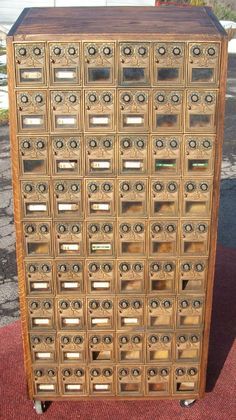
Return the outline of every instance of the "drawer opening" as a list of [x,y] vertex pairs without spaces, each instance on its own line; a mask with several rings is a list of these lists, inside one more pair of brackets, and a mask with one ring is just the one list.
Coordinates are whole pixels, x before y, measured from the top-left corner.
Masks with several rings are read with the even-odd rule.
[[164,127],[167,128],[179,128],[179,115],[177,114],[160,114],[156,115],[156,128]]
[[140,393],[141,391],[141,384],[139,383],[135,383],[129,382],[131,383],[120,383],[120,392],[123,393]]
[[37,174],[46,173],[47,169],[46,163],[46,159],[36,159],[32,160],[24,159],[23,162],[23,171],[24,173],[28,173]]
[[169,291],[167,290],[172,290],[172,280],[167,280],[165,279],[161,280],[153,279],[155,280],[151,280],[151,290],[154,291],[159,291],[164,290]]
[[158,172],[176,172],[177,163],[176,159],[163,159],[165,158],[159,159],[155,159],[155,171]]
[[127,84],[136,83],[136,82],[141,83],[147,83],[146,69],[141,67],[123,67],[122,72],[122,80],[123,82],[127,82]]
[[176,391],[179,392],[191,392],[195,391],[195,383],[193,382],[188,382],[182,381],[184,382],[177,382],[176,385]]
[[20,78],[20,82],[25,83],[29,83],[29,84],[34,82],[37,83],[43,82],[43,72],[42,68],[21,68],[19,71]]
[[208,212],[208,202],[206,201],[186,201],[185,204],[185,213],[188,214],[206,215]]
[[162,242],[152,241],[152,252],[155,253],[173,253],[175,248],[174,247],[175,243],[173,242]]
[[206,128],[213,127],[213,118],[212,114],[190,114],[189,119],[189,126],[193,128]]
[[201,324],[201,317],[198,315],[180,315],[180,326],[200,326]]
[[170,352],[169,350],[165,350],[162,349],[158,350],[151,350],[149,353],[150,361],[154,361],[169,360],[170,356]]
[[215,72],[214,68],[200,68],[194,67],[193,69],[192,67],[191,77],[191,81],[196,83],[203,82],[209,83],[210,82],[214,82],[214,72]]
[[66,68],[54,68],[54,82],[63,83],[69,82],[70,83],[75,83],[77,80],[77,72],[75,67],[70,67]]
[[123,216],[123,214],[126,215],[143,215],[145,212],[145,203],[141,201],[122,201],[121,206],[121,211]]
[[173,201],[155,201],[154,204],[154,213],[158,214],[169,215],[167,216],[175,215],[176,211],[177,203],[176,203]]
[[144,243],[139,241],[132,242],[130,241],[128,242],[122,242],[121,246],[122,254],[143,254],[144,252]]
[[184,244],[184,253],[189,254],[204,254],[206,249],[206,243],[203,241],[185,241]]
[[184,291],[194,291],[201,290],[203,287],[203,280],[201,279],[187,280],[189,279],[182,279],[181,282],[181,290]]
[[136,350],[126,351],[121,350],[120,353],[120,357],[121,361],[133,361],[131,360],[137,361],[141,359],[141,351]]
[[153,392],[157,393],[162,392],[167,392],[168,388],[168,384],[167,383],[163,383],[161,382],[159,383],[149,383],[148,386],[148,390],[151,394]]
[[133,280],[121,279],[121,291],[125,291],[130,292],[137,291],[137,292],[142,290],[142,286],[143,280]]
[[144,167],[144,160],[142,159],[128,159],[130,160],[123,159],[122,162],[122,172],[142,172]]
[[74,159],[70,159],[68,160],[56,160],[56,172],[59,173],[66,173],[77,172],[78,170],[78,160]]
[[89,83],[93,83],[100,82],[100,83],[105,82],[111,82],[112,69],[109,67],[89,67],[88,70],[88,81]]
[[29,242],[27,245],[28,254],[31,255],[48,255],[49,253],[49,243],[47,242],[40,242],[38,243],[34,242]]
[[92,360],[95,361],[107,360],[107,361],[111,360],[112,356],[111,358],[112,352],[108,350],[104,350],[102,351],[92,351]]
[[180,348],[177,352],[177,358],[180,360],[197,359],[199,355],[199,351],[196,349],[184,349],[180,350]]
[[159,315],[155,316],[150,316],[150,325],[151,327],[160,326],[171,326],[171,316],[169,315]]
[[207,172],[209,169],[209,160],[207,159],[188,159],[188,171],[191,172]]
[[179,68],[163,67],[157,69],[157,81],[160,82],[166,81],[171,82],[179,82],[180,72]]

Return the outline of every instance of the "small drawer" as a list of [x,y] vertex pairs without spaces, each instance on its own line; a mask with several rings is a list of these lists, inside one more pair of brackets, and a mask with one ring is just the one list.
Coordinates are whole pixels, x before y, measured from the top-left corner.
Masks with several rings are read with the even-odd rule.
[[84,299],[77,299],[72,300],[62,298],[57,300],[57,316],[58,328],[64,330],[79,330],[83,329],[85,324],[84,305]]
[[103,43],[91,42],[90,43],[86,42],[83,46],[84,50],[84,83],[89,86],[96,85],[94,86],[103,85],[113,85],[115,81],[116,77],[115,70],[116,69],[115,62],[115,42],[107,42]]
[[66,262],[58,260],[56,262],[56,275],[57,293],[64,295],[78,293],[83,293],[84,289],[84,275],[83,271],[84,271],[83,261],[76,259],[77,260]]
[[129,367],[125,365],[121,365],[117,366],[117,394],[120,396],[142,396],[144,393],[144,370],[143,366],[139,366],[135,365],[129,365]]
[[95,91],[85,90],[85,131],[90,131],[101,132],[114,131],[115,127],[115,109],[116,99],[115,95],[116,93],[114,89],[108,90],[110,91],[98,90],[96,89]]
[[190,364],[185,364],[184,362],[184,364],[173,366],[173,394],[176,395],[190,395],[198,394],[199,390],[199,366],[195,364],[194,365]]
[[123,42],[119,44],[119,85],[124,86],[150,86],[150,52],[151,48],[149,43],[131,43]]
[[176,43],[167,42],[167,43],[159,43],[154,43],[154,51],[153,84],[157,86],[183,86],[185,82],[184,61],[185,63],[185,44],[176,42]]
[[31,352],[32,360],[34,364],[41,363],[52,363],[56,362],[57,358],[57,354],[56,343],[55,345],[56,338],[55,334],[50,332],[48,333],[43,333],[41,332],[36,334],[32,333],[29,336],[30,348]]
[[121,135],[123,136],[119,136],[119,154],[118,152],[119,160],[119,175],[132,175],[136,176],[139,174],[144,175],[148,173],[148,136],[143,135],[131,136],[127,136]]
[[86,276],[87,292],[90,293],[99,295],[105,293],[114,293],[115,289],[116,269],[114,260],[86,260]]
[[101,364],[108,363],[114,363],[115,361],[115,350],[114,335],[113,333],[109,334],[92,334],[90,333],[88,337],[89,345],[89,359],[90,363],[97,363]]
[[147,212],[148,190],[148,180],[144,178],[140,179],[137,181],[121,178],[119,181],[118,211],[120,218],[125,216],[130,217],[147,217]]
[[145,369],[145,392],[146,396],[162,396],[169,395],[171,391],[171,368],[172,367],[163,365],[159,366],[156,365],[152,366],[146,366]]
[[177,179],[172,179],[167,181],[166,179],[157,177],[159,178],[151,178],[151,196],[150,194],[151,201],[151,217],[177,217],[179,213],[179,207],[180,181]]
[[27,287],[27,293],[29,296],[34,295],[50,295],[54,292],[53,276],[54,278],[52,261],[44,260],[38,260],[36,261],[25,262],[25,276]]
[[26,300],[28,305],[28,310],[29,330],[51,330],[55,328],[54,321],[54,300],[50,298],[41,299],[39,298],[30,298]]
[[178,250],[178,244],[177,240],[178,236],[178,220],[164,220],[159,222],[150,222],[150,255],[156,257],[165,256],[176,255]]
[[[67,331],[64,333],[59,333],[57,337],[59,357],[60,363],[67,364],[77,363],[82,363],[86,361],[86,350],[87,342],[86,338],[85,333],[81,332],[77,333],[68,333]],[[75,328],[76,330],[76,325]]]
[[175,91],[165,90],[161,91],[157,90],[154,90],[153,95],[153,106],[152,125],[153,131],[158,132],[175,132],[175,133],[183,131],[183,113],[184,91]]
[[188,85],[194,86],[200,85],[204,85],[208,88],[210,86],[218,86],[219,82],[219,70],[220,48],[220,43],[188,43]]
[[117,329],[126,331],[131,330],[139,330],[144,328],[144,298],[139,296],[135,297],[120,296],[117,299],[117,305],[118,309],[117,314]]
[[116,252],[115,245],[115,226],[114,222],[98,221],[94,223],[87,222],[87,251],[88,255],[93,257],[96,256],[107,256],[114,257]]
[[174,319],[175,311],[175,301],[173,297],[164,296],[160,296],[154,297],[155,296],[148,298],[147,305],[148,303],[148,309],[147,318],[148,328],[153,329],[164,329],[164,330],[168,329],[172,330],[175,326],[175,317]]
[[182,200],[181,206],[182,210],[181,212],[183,217],[210,217],[211,213],[213,183],[211,178],[200,178],[188,179],[184,178],[182,186]]
[[91,367],[93,366],[90,367],[89,372],[89,389],[90,395],[95,396],[106,396],[115,395],[115,372],[114,367],[112,367],[109,363],[107,366],[105,365],[101,367],[98,365]]
[[204,313],[204,296],[197,297],[199,296],[185,296],[178,298],[177,319],[177,328],[197,328],[202,327],[203,323]]
[[203,258],[199,259],[186,259],[181,259],[179,269],[179,276],[178,293],[193,293],[204,292],[206,285],[208,266],[208,260]]
[[176,283],[175,285],[176,277],[176,273],[177,269],[175,260],[155,260],[153,259],[149,261],[148,270],[149,268],[148,277],[149,281],[148,288],[148,293],[161,293],[166,292],[168,293],[175,292],[176,288]]
[[120,333],[116,335],[118,336],[117,337],[118,362],[121,363],[129,363],[127,364],[134,363],[144,363],[145,354],[144,351],[144,334],[140,333],[136,334],[130,334]]
[[49,396],[53,396],[58,394],[58,369],[56,365],[52,364],[47,366],[43,365],[38,365],[40,366],[33,365],[33,376],[34,394],[41,398]]
[[51,216],[50,195],[50,186],[48,181],[41,179],[36,182],[28,181],[21,182],[22,200],[22,211],[24,218],[42,218]]
[[117,287],[118,293],[125,293],[129,294],[138,293],[145,293],[146,289],[146,260],[118,260],[117,283]]
[[213,174],[214,167],[215,149],[215,136],[185,136],[184,141],[184,162],[183,166],[184,174],[191,176],[195,175],[200,176],[204,175]]
[[216,90],[212,91],[201,90],[193,91],[187,90],[187,101],[185,121],[185,128],[186,132],[211,133],[215,133],[216,129],[216,111],[218,94]]
[[19,133],[28,133],[26,132],[35,133],[40,133],[47,131],[48,126],[47,113],[47,95],[46,91],[31,91],[17,91],[17,107],[18,129]]
[[202,341],[202,333],[198,331],[179,331],[176,333],[175,342],[175,360],[178,362],[199,362],[200,360]]
[[36,222],[33,220],[28,222],[23,223],[24,241],[24,248],[26,256],[31,257],[46,257],[53,256],[52,251],[52,240],[51,242],[52,234],[52,229],[51,222]]
[[138,220],[125,220],[119,219],[118,227],[119,231],[118,250],[119,256],[125,257],[129,256],[142,256],[142,257],[146,256],[146,249],[147,245],[146,242],[146,238],[147,222]]
[[51,119],[51,130],[54,132],[62,132],[81,131],[82,112],[81,109],[81,93],[80,89],[75,91],[51,91],[51,101],[50,105]]
[[104,174],[108,174],[115,175],[117,170],[116,166],[115,153],[115,136],[85,136],[85,144],[86,150],[85,155],[86,163],[85,161],[86,169],[86,175],[99,175],[104,176]]
[[22,176],[27,177],[31,177],[48,175],[50,174],[49,161],[48,138],[44,136],[40,137],[24,136],[19,136],[19,148],[20,168],[20,172]]
[[65,180],[53,180],[53,200],[54,212],[56,217],[65,218],[77,217],[81,218],[83,216],[82,193],[82,181],[77,179],[69,179]]
[[182,138],[179,136],[152,136],[152,140],[151,145],[152,145],[150,158],[151,164],[151,168],[152,174],[156,174],[161,176],[166,175],[170,176],[173,175],[180,175],[181,171],[181,146]]
[[119,90],[119,131],[131,132],[144,131],[149,131],[149,91],[147,90],[138,91],[133,89],[134,90]]
[[70,257],[68,256],[76,257],[80,257],[84,255],[83,227],[81,222],[76,222],[69,223],[59,222],[55,223],[55,247],[56,255],[62,257]]
[[16,79],[16,85],[20,87],[31,86],[41,86],[46,85],[46,78],[45,47],[45,43],[15,43],[14,46],[15,57]]
[[109,299],[88,299],[87,305],[88,313],[87,315],[88,329],[93,330],[112,330],[115,328],[114,309],[114,305],[113,298]]
[[87,385],[87,379],[86,366],[81,365],[77,364],[75,365],[60,365],[60,370],[58,374],[60,383],[60,392],[62,396],[76,397],[83,396],[88,394]]
[[87,179],[86,181],[85,194],[85,198],[87,217],[91,218],[102,217],[115,216],[116,213],[115,208],[115,184],[114,180],[105,178],[103,179]]
[[201,256],[207,256],[209,249],[209,233],[210,221],[206,220],[196,222],[188,221],[181,222],[180,248],[182,256],[183,255],[195,256],[193,255]]
[[82,144],[81,137],[58,137],[51,137],[52,144],[53,166],[53,175],[81,175],[82,169]]
[[172,360],[173,354],[173,348],[174,342],[172,333],[165,333],[159,334],[153,333],[149,333],[147,336],[147,340],[146,357],[147,363],[153,363],[155,364],[161,362],[168,362]]
[[50,43],[49,46],[50,70],[50,84],[54,86],[55,85],[61,86],[70,85],[81,85],[81,68],[80,64],[81,56],[81,48],[79,43]]

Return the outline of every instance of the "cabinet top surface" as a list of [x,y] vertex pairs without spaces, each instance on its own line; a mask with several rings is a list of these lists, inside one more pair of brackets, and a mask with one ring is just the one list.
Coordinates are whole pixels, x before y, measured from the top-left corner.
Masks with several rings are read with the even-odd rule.
[[162,7],[69,7],[47,8],[28,8],[24,10],[10,31],[8,35],[17,38],[26,36],[49,35],[73,35],[96,34],[100,37],[104,35],[134,34],[143,35],[147,34],[160,35],[184,36],[188,39],[191,35],[203,37],[220,37],[225,36],[225,32],[217,19],[214,15],[209,7],[186,7],[164,6]]

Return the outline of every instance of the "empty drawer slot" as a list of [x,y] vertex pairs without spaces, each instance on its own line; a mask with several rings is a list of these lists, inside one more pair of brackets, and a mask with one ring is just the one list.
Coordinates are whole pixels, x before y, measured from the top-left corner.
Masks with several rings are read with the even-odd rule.
[[110,81],[111,77],[111,68],[109,67],[98,67],[94,68],[90,67],[89,69],[88,67],[88,82],[92,83],[99,82],[105,82]]
[[92,360],[96,361],[105,360],[111,360],[111,351],[107,350],[102,350],[104,351],[92,351]]
[[23,162],[23,169],[24,173],[46,173],[46,160],[42,159],[38,159],[32,160],[24,159]]
[[192,242],[185,241],[184,244],[184,253],[188,254],[192,254],[196,253],[196,254],[200,253],[201,254],[205,253],[206,248],[206,244],[203,240],[202,242],[198,241],[190,241]]
[[177,358],[181,360],[184,359],[194,359],[198,358],[199,353],[197,349],[186,349],[180,350],[180,348],[177,352]]
[[177,382],[176,385],[176,391],[189,392],[194,391],[195,389],[195,383],[193,382]]
[[137,242],[122,242],[122,253],[125,254],[143,254],[144,252],[144,244],[145,243],[136,241]]
[[148,386],[148,391],[151,392],[155,392],[157,393],[162,392],[166,392],[167,390],[167,383],[163,383],[159,382],[161,383],[149,383]]
[[156,242],[152,242],[152,252],[155,253],[173,253],[174,251],[174,243],[172,242],[158,242],[154,241]]
[[176,203],[171,201],[155,201],[154,204],[154,213],[159,214],[167,215],[170,216],[175,214],[176,210]]
[[141,391],[141,384],[137,383],[121,383],[120,386],[120,392],[125,393],[140,393]]
[[149,353],[150,357],[150,361],[169,360],[170,354],[169,350],[165,350],[161,349],[159,350],[151,350]]
[[156,117],[156,128],[162,127],[171,128],[178,128],[179,124],[179,115],[171,114],[158,114]]
[[170,280],[152,280],[151,283],[151,290],[153,291],[170,290],[172,289],[172,281]]
[[213,120],[213,116],[210,114],[191,114],[189,118],[189,121],[190,127],[195,128],[207,128],[212,127]]
[[163,81],[174,82],[174,81],[178,82],[179,78],[179,69],[177,68],[173,68],[163,67],[157,69],[157,81],[161,82]]
[[200,325],[200,321],[201,319],[199,315],[193,316],[195,315],[180,315],[180,326],[191,326]]
[[121,351],[120,354],[121,360],[124,361],[129,360],[127,361],[136,360],[140,360],[141,354],[141,352],[137,350],[133,350],[129,351]]
[[185,204],[185,210],[186,214],[190,214],[203,215],[207,214],[208,210],[208,205],[206,201],[197,201],[199,202],[193,201],[186,201]]
[[121,280],[121,290],[124,291],[130,292],[137,291],[141,291],[142,289],[142,280],[128,280],[124,279],[126,280]]
[[203,281],[202,279],[196,280],[198,279],[191,280],[183,279],[181,280],[182,286],[181,290],[185,291],[194,291],[201,290],[203,286]]
[[122,214],[127,215],[140,215],[144,213],[145,209],[144,203],[141,201],[122,201],[122,205],[121,208]]
[[35,255],[33,254],[40,255],[48,255],[49,253],[49,245],[47,242],[33,243],[31,242],[27,244],[28,254],[31,255]]
[[159,315],[155,316],[150,316],[150,323],[151,327],[160,326],[171,326],[171,316],[165,315]]
[[141,83],[147,83],[145,72],[145,68],[139,67],[126,67],[122,69],[122,78],[123,82],[127,82],[129,84],[133,82],[134,83],[138,82]]

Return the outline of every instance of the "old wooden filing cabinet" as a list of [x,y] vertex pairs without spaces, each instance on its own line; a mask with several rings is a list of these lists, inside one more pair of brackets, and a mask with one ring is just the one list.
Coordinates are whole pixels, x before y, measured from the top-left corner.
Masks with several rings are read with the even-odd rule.
[[128,399],[174,398],[188,404],[204,395],[213,286],[216,239],[227,54],[226,34],[209,8],[90,8],[25,9],[8,35],[8,57],[11,122],[11,141],[19,283],[25,363],[29,397],[35,400],[37,412],[41,410],[41,400],[105,398]]

